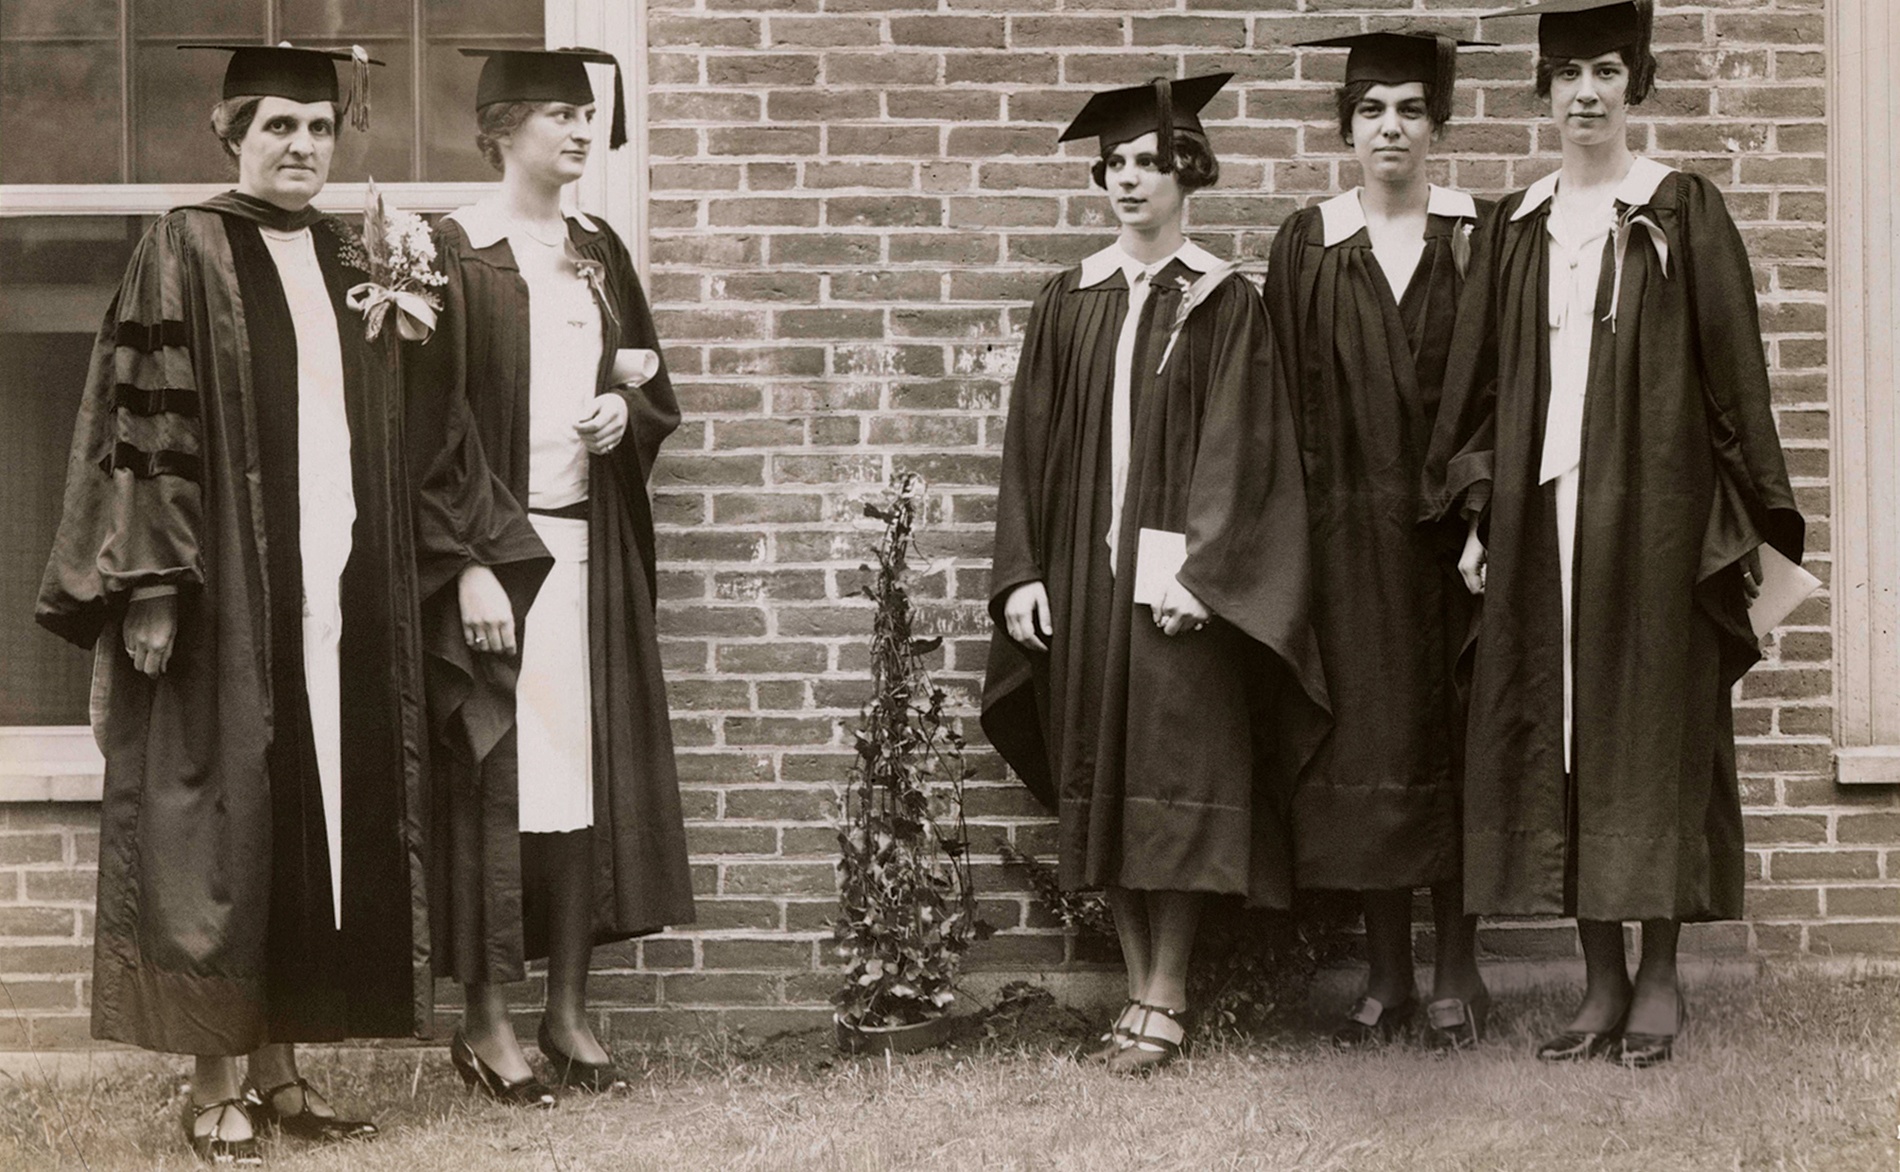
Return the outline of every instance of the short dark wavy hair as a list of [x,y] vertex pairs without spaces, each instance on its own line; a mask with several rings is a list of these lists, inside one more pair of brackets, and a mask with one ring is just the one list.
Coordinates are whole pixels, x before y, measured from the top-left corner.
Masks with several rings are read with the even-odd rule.
[[[1173,132],[1173,166],[1164,170],[1172,171],[1184,192],[1192,192],[1218,184],[1220,167],[1207,136],[1199,132],[1176,128]],[[1102,154],[1091,166],[1091,179],[1095,186],[1106,189],[1106,166],[1112,150],[1122,143],[1103,143]]]
[[503,101],[483,105],[477,112],[478,130],[474,140],[478,150],[493,169],[499,172],[504,169],[499,147],[499,140],[513,134],[538,110],[553,103],[538,101]]
[[[1653,92],[1658,66],[1657,57],[1645,47],[1625,46],[1615,50],[1629,71],[1630,79],[1625,99],[1628,106],[1640,105]],[[1574,58],[1539,55],[1535,71],[1535,92],[1538,97],[1549,99],[1555,72]]]
[[[1351,127],[1354,110],[1374,85],[1387,84],[1371,80],[1362,80],[1339,86],[1335,92],[1336,113],[1341,141],[1348,146],[1352,146]],[[1430,81],[1423,82],[1425,103],[1429,115],[1435,108],[1435,89]],[[1440,135],[1449,121],[1449,114],[1444,118],[1432,117],[1432,130],[1434,138]]]

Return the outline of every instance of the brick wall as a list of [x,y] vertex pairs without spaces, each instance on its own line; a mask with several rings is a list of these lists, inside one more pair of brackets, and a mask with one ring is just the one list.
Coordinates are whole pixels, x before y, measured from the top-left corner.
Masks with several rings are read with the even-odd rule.
[[[1006,390],[1028,301],[1047,275],[1103,245],[1112,231],[1105,203],[1088,192],[1086,156],[1057,150],[1053,138],[1088,90],[1222,68],[1240,75],[1206,112],[1224,180],[1191,202],[1192,235],[1216,253],[1263,263],[1275,226],[1297,207],[1357,181],[1329,120],[1342,54],[1294,53],[1286,44],[1406,16],[1471,37],[1479,15],[1507,2],[1291,0],[951,0],[650,0],[652,295],[687,419],[655,472],[666,655],[700,908],[699,929],[600,951],[596,994],[620,1031],[678,1019],[677,1008],[760,1029],[821,1020],[831,986],[824,924],[831,911],[834,788],[851,761],[845,730],[864,696],[866,609],[852,598],[868,535],[854,524],[861,500],[902,468],[930,478],[933,514],[921,542],[940,565],[923,582],[930,620],[946,637],[939,678],[973,701],[983,664],[985,575]],[[1782,433],[1810,531],[1811,569],[1828,573],[1823,0],[1723,0],[1664,6],[1657,37],[1662,85],[1635,120],[1637,149],[1718,180],[1754,256]],[[1750,921],[1692,928],[1688,948],[1710,955],[1900,953],[1900,800],[1890,788],[1850,793],[1829,780],[1831,617],[1824,597],[1805,604],[1743,687],[1736,715],[1751,855]],[[0,967],[39,1044],[81,1037],[91,813],[86,807],[12,808],[0,837]],[[1487,195],[1521,187],[1555,165],[1554,140],[1530,92],[1532,26],[1499,21],[1483,31],[1516,44],[1466,57],[1455,122],[1438,155],[1437,179]],[[976,870],[996,938],[978,949],[977,967],[1005,971],[1075,967],[1069,945],[988,853]],[[978,841],[1052,855],[1051,826],[987,754],[968,803]],[[1487,924],[1482,944],[1494,960],[1571,957],[1574,933],[1547,923]]]

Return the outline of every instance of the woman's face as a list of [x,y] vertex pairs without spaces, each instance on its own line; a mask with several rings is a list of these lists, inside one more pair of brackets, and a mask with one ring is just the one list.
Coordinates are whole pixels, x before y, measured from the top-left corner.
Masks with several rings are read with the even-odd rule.
[[1351,143],[1367,180],[1404,185],[1424,174],[1432,137],[1432,123],[1428,113],[1424,83],[1415,81],[1398,85],[1374,84],[1352,109]]
[[320,191],[326,183],[336,143],[337,119],[334,105],[329,102],[301,103],[273,96],[261,98],[252,121],[237,148],[240,191],[292,211],[303,209]]
[[499,139],[497,144],[503,160],[504,173],[516,172],[547,186],[561,186],[579,179],[584,171],[592,140],[595,104],[575,105],[558,102],[546,102],[530,114],[517,130]]
[[1610,141],[1621,141],[1626,129],[1628,110],[1626,99],[1631,78],[1629,69],[1617,52],[1612,51],[1589,59],[1573,58],[1562,63],[1553,71],[1550,90],[1550,112],[1564,142],[1580,146],[1591,146]]
[[1153,229],[1179,223],[1186,195],[1173,172],[1161,172],[1157,166],[1158,135],[1153,131],[1117,145],[1105,156],[1104,179],[1117,220],[1124,228]]

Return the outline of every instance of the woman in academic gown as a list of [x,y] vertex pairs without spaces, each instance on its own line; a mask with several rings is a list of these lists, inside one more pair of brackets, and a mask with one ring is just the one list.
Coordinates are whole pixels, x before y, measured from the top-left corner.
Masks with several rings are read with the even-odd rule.
[[[1798,564],[1804,539],[1775,429],[1748,254],[1717,190],[1708,180],[1632,154],[1625,143],[1628,109],[1649,95],[1654,73],[1648,3],[1560,0],[1506,15],[1540,15],[1537,84],[1563,145],[1562,169],[1505,199],[1478,235],[1426,476],[1425,513],[1469,520],[1461,572],[1486,605],[1476,648],[1466,782],[1467,910],[1508,915],[1576,915],[1586,961],[1587,990],[1573,1019],[1537,1053],[1556,1062],[1604,1055],[1636,1067],[1668,1059],[1683,1017],[1674,956],[1681,922],[1740,917],[1745,871],[1730,688],[1760,655],[1747,608],[1760,589],[1763,543]],[[1624,958],[1622,921],[1642,921],[1642,957],[1632,984]]]
[[[308,206],[326,182],[342,109],[332,53],[284,47],[182,46],[233,51],[211,125],[236,163],[237,189],[163,216],[139,244],[99,334],[72,445],[62,521],[37,603],[40,623],[95,653],[94,721],[105,760],[92,1008],[95,1037],[198,1057],[183,1125],[193,1149],[205,1159],[256,1163],[255,1125],[316,1139],[369,1137],[373,1124],[343,1119],[298,1074],[291,1043],[417,1033],[429,1012],[421,847],[421,658],[394,329],[372,341],[346,294],[367,277],[344,259],[351,231]],[[250,1056],[241,1086],[235,1056]]]
[[[693,904],[668,712],[655,631],[655,551],[647,479],[661,442],[680,422],[644,295],[626,247],[608,225],[561,208],[562,189],[581,176],[594,136],[595,103],[585,64],[615,64],[607,53],[464,50],[485,58],[476,96],[481,150],[503,174],[497,193],[443,220],[437,238],[448,282],[439,337],[410,353],[416,437],[447,437],[424,477],[419,530],[444,536],[454,553],[421,564],[435,750],[434,932],[437,973],[465,983],[467,1007],[450,1055],[465,1079],[504,1101],[551,1106],[552,1090],[535,1076],[513,1032],[503,986],[524,980],[527,959],[548,957],[547,1002],[538,1037],[554,1085],[604,1090],[624,1082],[590,1025],[585,998],[591,947],[692,922]],[[611,146],[626,141],[618,65]]]
[[1275,390],[1268,323],[1256,292],[1235,270],[1183,236],[1187,197],[1217,180],[1218,166],[1196,114],[1232,75],[1222,74],[1096,94],[1061,138],[1099,137],[1094,179],[1106,188],[1121,229],[1116,242],[1052,279],[1035,300],[1009,405],[990,602],[995,628],[983,699],[983,728],[1012,766],[1060,814],[1060,880],[1066,888],[1103,888],[1116,915],[1130,995],[1096,1055],[1120,1072],[1141,1073],[1173,1060],[1183,1040],[1187,963],[1205,897],[1218,894],[1285,908],[1291,891],[1283,789],[1270,784],[1301,766],[1323,734],[1325,694],[1306,610],[1306,534],[1298,455],[1284,396]]
[[1426,1009],[1428,1039],[1436,1048],[1461,1049],[1479,1041],[1490,1001],[1475,961],[1475,917],[1465,916],[1460,871],[1459,779],[1463,713],[1453,676],[1473,610],[1454,569],[1463,526],[1417,524],[1419,475],[1430,436],[1479,207],[1470,195],[1430,184],[1425,170],[1432,145],[1451,117],[1458,42],[1440,35],[1377,32],[1308,43],[1351,50],[1336,99],[1340,133],[1360,161],[1365,185],[1291,215],[1276,237],[1264,293],[1300,439],[1310,522],[1315,624],[1335,723],[1332,735],[1298,788],[1293,807],[1296,884],[1362,892],[1369,966],[1366,991],[1332,1035],[1341,1047],[1388,1039],[1416,1014],[1411,930],[1413,888],[1432,887],[1435,936],[1433,999]]

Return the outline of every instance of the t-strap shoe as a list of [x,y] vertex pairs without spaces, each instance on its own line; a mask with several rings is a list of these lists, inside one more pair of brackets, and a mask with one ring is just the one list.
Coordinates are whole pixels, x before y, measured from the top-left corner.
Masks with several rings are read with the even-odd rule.
[[539,1027],[537,1038],[538,1047],[548,1062],[555,1085],[597,1092],[606,1092],[629,1087],[628,1080],[621,1074],[611,1056],[606,1063],[596,1064],[584,1062],[567,1054],[554,1044],[545,1017]]
[[1455,1052],[1475,1048],[1483,1038],[1491,1001],[1488,991],[1470,999],[1446,998],[1433,1001],[1426,1006],[1426,1019],[1429,1048],[1441,1052]]
[[[231,1098],[201,1105],[193,1101],[187,1095],[183,1113],[182,1126],[190,1147],[200,1160],[214,1165],[255,1166],[262,1164],[262,1157],[254,1134],[243,1139],[231,1140],[224,1138],[221,1131],[226,1111],[235,1111],[249,1122],[250,1117],[243,1098]],[[215,1118],[208,1132],[200,1133],[196,1125],[212,1114]]]
[[1372,996],[1362,996],[1332,1033],[1332,1043],[1340,1049],[1352,1049],[1390,1041],[1393,1035],[1408,1024],[1419,1008],[1416,995],[1408,995],[1404,1001],[1388,1007]]
[[1130,1044],[1120,1049],[1107,1060],[1108,1069],[1117,1074],[1146,1076],[1171,1064],[1180,1057],[1187,1033],[1180,1019],[1185,1010],[1169,1009],[1143,1003],[1138,1006],[1142,1014],[1133,1032]]
[[[304,1079],[300,1077],[266,1090],[247,1083],[244,1093],[244,1100],[253,1119],[266,1128],[273,1127],[289,1135],[316,1142],[333,1142],[371,1139],[379,1133],[377,1125],[371,1121],[346,1119],[334,1114],[320,1114],[311,1108],[313,1100],[328,1106],[327,1100]],[[297,1111],[287,1112],[279,1107],[279,1097],[293,1091],[297,1093]]]
[[1098,1044],[1080,1056],[1081,1061],[1092,1064],[1106,1063],[1118,1052],[1133,1042],[1133,1023],[1141,1006],[1138,999],[1130,998],[1123,1005],[1111,1025],[1110,1030],[1099,1037]]

